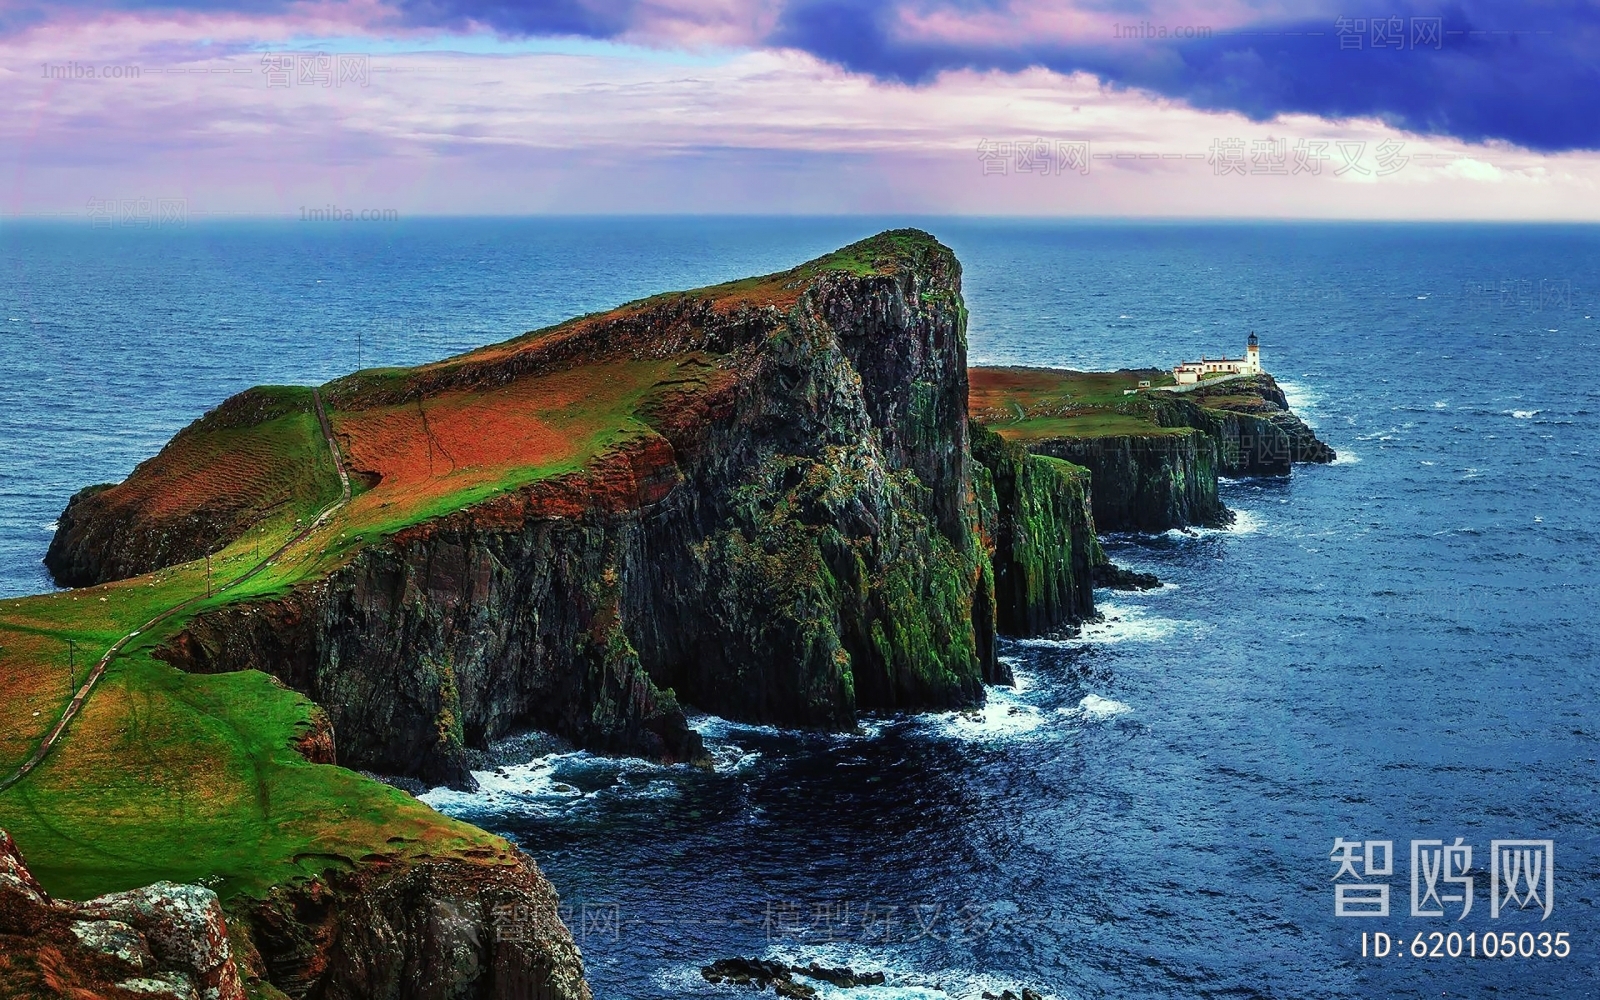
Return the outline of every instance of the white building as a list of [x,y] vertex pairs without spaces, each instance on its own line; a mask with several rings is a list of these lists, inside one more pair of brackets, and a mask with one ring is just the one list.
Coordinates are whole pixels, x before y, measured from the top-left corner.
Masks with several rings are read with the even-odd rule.
[[1196,362],[1182,362],[1173,369],[1175,380],[1178,385],[1189,385],[1198,383],[1205,376],[1213,374],[1260,374],[1263,370],[1260,363],[1258,338],[1253,331],[1248,335],[1245,356],[1240,359],[1221,358],[1217,359],[1203,358]]

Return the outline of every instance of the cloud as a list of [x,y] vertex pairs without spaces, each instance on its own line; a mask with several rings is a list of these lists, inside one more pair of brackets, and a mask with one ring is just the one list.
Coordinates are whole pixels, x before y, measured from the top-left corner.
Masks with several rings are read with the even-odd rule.
[[640,4],[634,0],[536,0],[529,2],[514,0],[399,0],[397,6],[402,20],[407,24],[456,30],[484,27],[503,33],[518,35],[568,35],[600,39],[616,38],[638,19]]
[[1376,118],[1406,131],[1477,141],[1499,140],[1546,152],[1600,147],[1600,11],[1591,0],[1472,0],[1439,7],[1389,0],[1338,28],[1339,10],[1318,5],[1189,0],[1153,6],[1138,0],[1085,0],[1066,6],[1034,0],[653,0],[397,0],[399,21],[411,27],[476,28],[513,36],[566,35],[664,45],[704,43],[797,49],[876,79],[923,86],[944,72],[961,69],[1015,71],[1038,66],[1066,74],[1084,70],[1117,87],[1143,90],[1202,109],[1240,112],[1258,121],[1293,112],[1332,118]]
[[1373,117],[1418,134],[1446,135],[1470,141],[1501,140],[1543,151],[1600,148],[1600,62],[1592,57],[1600,40],[1600,13],[1591,2],[1526,0],[1427,8],[1388,3],[1382,17],[1340,24],[1333,15],[1217,26],[1188,19],[1153,18],[1150,13],[1102,10],[1098,37],[1079,30],[1054,36],[1038,33],[1035,18],[1019,17],[1014,37],[996,39],[994,10],[962,11],[980,28],[973,43],[957,30],[965,18],[946,16],[942,32],[919,31],[930,19],[911,20],[871,0],[797,0],[786,7],[770,42],[803,49],[848,69],[908,83],[924,83],[941,71],[957,68],[1016,69],[1034,64],[1062,72],[1087,71],[1116,86],[1144,89],[1204,109],[1242,112],[1258,122],[1286,113],[1308,113],[1327,118]]

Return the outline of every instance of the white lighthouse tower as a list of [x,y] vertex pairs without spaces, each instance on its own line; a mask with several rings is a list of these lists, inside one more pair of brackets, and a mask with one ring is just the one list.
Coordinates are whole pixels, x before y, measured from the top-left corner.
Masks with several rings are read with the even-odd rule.
[[1182,362],[1173,369],[1175,385],[1180,386],[1195,385],[1204,379],[1216,375],[1262,374],[1257,335],[1252,331],[1248,336],[1245,356],[1241,359],[1223,358],[1212,359],[1203,357],[1197,362]]

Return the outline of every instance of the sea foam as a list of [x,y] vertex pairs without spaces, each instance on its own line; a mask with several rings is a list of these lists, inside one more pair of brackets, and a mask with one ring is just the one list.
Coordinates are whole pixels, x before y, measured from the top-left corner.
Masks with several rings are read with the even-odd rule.
[[1076,707],[1060,709],[1061,714],[1081,716],[1086,719],[1097,721],[1132,712],[1131,706],[1119,701],[1091,693],[1084,696]]
[[[846,967],[858,973],[883,971],[886,981],[883,985],[840,988],[819,980],[796,976],[797,980],[815,989],[819,1000],[981,1000],[986,993],[997,996],[1009,991],[1019,996],[1023,989],[1030,989],[1048,1000],[1060,1000],[1062,995],[1038,982],[958,969],[921,970],[894,948],[849,942],[812,945],[785,943],[769,946],[761,958],[794,966],[807,966],[813,963],[829,968]],[[685,963],[664,969],[655,977],[665,995],[728,995],[728,987],[708,984],[700,973],[700,964]]]
[[[418,800],[450,816],[516,815],[549,819],[609,799],[670,799],[682,793],[675,777],[688,771],[687,765],[664,765],[638,758],[613,758],[596,756],[585,751],[550,753],[525,763],[471,772],[480,787],[472,793],[438,786],[418,796]],[[724,767],[737,768],[749,754],[741,754],[721,761]]]

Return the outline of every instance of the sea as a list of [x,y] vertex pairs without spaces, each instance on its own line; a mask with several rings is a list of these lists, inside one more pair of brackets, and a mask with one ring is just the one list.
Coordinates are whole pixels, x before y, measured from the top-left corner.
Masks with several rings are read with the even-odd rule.
[[750,990],[705,983],[700,966],[733,956],[884,972],[885,984],[847,990],[811,981],[825,1000],[976,1000],[1029,990],[1048,998],[1600,997],[1600,711],[1600,573],[1600,229],[1595,226],[897,218],[671,218],[416,219],[397,223],[222,222],[130,230],[61,222],[0,222],[0,597],[50,589],[41,561],[56,517],[75,489],[124,477],[177,430],[236,391],[258,383],[318,383],[360,367],[423,362],[644,295],[781,269],[885,228],[914,224],[939,236],[962,260],[972,362],[1106,369],[1237,353],[1255,331],[1265,367],[1340,458],[1281,478],[1224,482],[1231,528],[1104,539],[1115,561],[1162,578],[1157,591],[1096,594],[1101,617],[1071,636],[1001,642],[1018,685],[991,689],[983,711],[865,718],[853,734],[794,732],[695,718],[718,763],[709,771],[558,751],[481,772],[479,793],[429,792],[425,801],[520,843],[555,884],[598,998],[737,997]]

